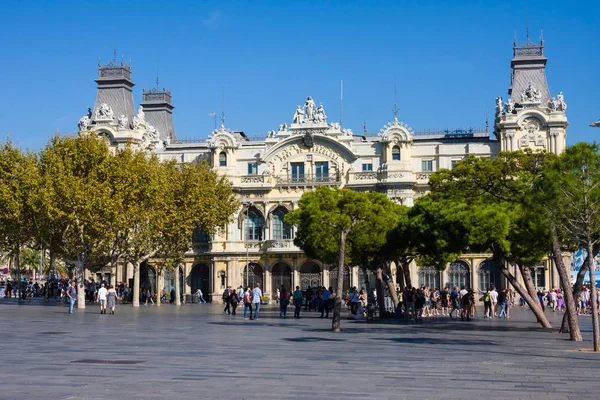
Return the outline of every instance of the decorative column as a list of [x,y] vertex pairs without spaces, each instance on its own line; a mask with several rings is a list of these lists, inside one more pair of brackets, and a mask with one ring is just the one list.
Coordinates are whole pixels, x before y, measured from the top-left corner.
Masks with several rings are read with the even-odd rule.
[[350,269],[351,276],[351,280],[350,285],[352,287],[358,286],[359,282],[358,275],[358,267],[356,266],[352,266]]
[[322,275],[322,286],[329,288],[330,284],[330,277],[329,270],[328,266],[324,263],[323,262]]
[[184,266],[183,270],[184,274],[184,289],[183,293],[186,294],[191,294],[191,279],[190,277],[192,264],[184,262]]
[[293,259],[292,284],[293,288],[293,289],[300,284],[300,279],[299,272],[297,266],[297,259],[295,256]]
[[264,266],[265,264],[264,273],[264,281],[263,294],[264,294],[268,295],[273,301],[273,297],[272,292],[273,291],[271,279],[271,272],[269,268],[268,259],[265,255],[265,259]]

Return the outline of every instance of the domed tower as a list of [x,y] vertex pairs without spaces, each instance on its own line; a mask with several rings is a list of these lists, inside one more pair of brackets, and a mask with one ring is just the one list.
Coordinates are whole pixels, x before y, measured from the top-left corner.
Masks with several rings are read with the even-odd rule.
[[555,98],[551,96],[546,77],[545,70],[547,59],[543,55],[544,43],[542,38],[539,44],[531,43],[529,36],[524,44],[518,46],[515,38],[511,63],[511,85],[508,90],[509,98],[505,103],[501,97],[496,98],[496,108],[494,132],[501,144],[501,151],[514,151],[529,148],[536,150],[544,150],[558,154],[564,151],[566,147],[566,129],[568,124],[565,112],[567,107],[563,93],[559,92]]

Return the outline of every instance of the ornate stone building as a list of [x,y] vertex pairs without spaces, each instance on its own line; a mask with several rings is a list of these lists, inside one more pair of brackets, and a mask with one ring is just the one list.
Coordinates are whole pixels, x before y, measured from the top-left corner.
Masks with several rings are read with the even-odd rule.
[[[529,148],[560,153],[566,146],[566,104],[561,91],[555,98],[550,96],[545,74],[546,59],[543,55],[543,43],[534,44],[528,40],[523,46],[514,45],[514,57],[511,62],[512,76],[508,101],[497,98],[493,137],[486,128],[478,129],[416,132],[396,118],[382,126],[378,133],[358,135],[328,119],[323,106],[308,96],[303,106],[298,105],[290,121],[284,122],[259,140],[250,139],[242,132],[220,127],[202,141],[178,141],[173,128],[171,94],[167,89],[143,90],[143,103],[135,114],[133,105],[131,71],[129,65],[112,63],[99,65],[98,91],[94,108],[80,120],[79,130],[92,130],[103,136],[116,149],[130,142],[157,154],[162,159],[174,159],[181,163],[206,160],[219,173],[230,179],[242,205],[232,222],[211,238],[198,230],[179,275],[184,293],[194,293],[198,287],[217,301],[225,287],[260,282],[266,294],[271,294],[276,287],[335,285],[335,267],[307,257],[293,242],[295,229],[284,221],[285,215],[296,207],[302,193],[321,185],[364,191],[375,190],[404,205],[411,206],[416,198],[427,192],[430,173],[443,168],[453,168],[454,164],[467,156],[492,157],[500,151]],[[436,287],[460,285],[482,289],[493,283],[502,288],[506,284],[498,268],[486,254],[465,254],[442,272],[425,266],[412,266],[412,282]],[[548,262],[535,269],[533,275],[536,285],[543,287],[555,286],[558,281],[554,268]],[[345,286],[368,287],[373,281],[373,276],[353,266],[345,273]],[[142,267],[142,285],[155,287],[152,263]],[[120,268],[112,274],[112,281],[124,281],[131,277],[131,268]],[[170,276],[165,283],[166,288],[172,284],[174,276]]]

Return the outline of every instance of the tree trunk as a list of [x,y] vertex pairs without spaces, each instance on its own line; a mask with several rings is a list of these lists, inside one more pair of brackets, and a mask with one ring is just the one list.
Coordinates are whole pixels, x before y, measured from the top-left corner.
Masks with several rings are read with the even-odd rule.
[[550,328],[552,327],[547,318],[543,312],[538,299],[537,295],[532,298],[526,289],[521,285],[513,274],[509,270],[506,265],[506,260],[502,257],[497,257],[496,261],[501,267],[501,271],[506,278],[516,291],[524,298],[526,302],[529,306],[536,317],[539,323],[545,328]]
[[408,259],[409,258],[405,258],[401,260],[402,265],[402,269],[404,274],[405,282],[406,286],[412,288],[412,284],[410,274],[410,264],[412,260]]
[[532,298],[538,299],[538,303],[539,305],[539,300],[537,295],[537,291],[532,281],[530,269],[523,265],[519,264],[517,264],[522,276],[525,287],[527,291]]
[[385,303],[385,294],[383,286],[383,271],[381,267],[378,267],[376,271],[377,277],[376,282],[377,298],[378,296],[379,313],[380,317],[384,317],[386,312]]
[[332,320],[332,332],[341,332],[341,305],[343,289],[344,276],[344,272],[345,246],[346,239],[348,234],[348,230],[342,230],[340,234],[340,247],[338,259],[338,277]]
[[396,287],[391,276],[392,276],[391,271],[391,263],[389,262],[387,263],[386,264],[386,273],[384,276],[384,280],[387,286],[388,290],[393,302],[394,308],[398,307],[399,302],[396,290]]
[[[576,280],[573,286],[573,297],[575,301],[581,293],[585,276],[587,269],[587,256],[582,266],[578,272]],[[561,332],[569,332],[569,327],[568,322],[567,315],[566,313],[563,317],[562,325],[560,331]]]
[[397,269],[397,274],[396,272],[397,278],[397,282],[400,287],[401,291],[404,291],[405,287],[404,269],[402,265],[399,260],[395,260],[394,262],[395,262]]
[[140,305],[140,265],[138,262],[134,262],[133,265],[133,273],[134,281],[132,290],[133,294],[133,296],[132,303],[133,307],[139,307]]
[[175,283],[174,287],[175,293],[175,305],[179,306],[181,305],[180,290],[179,271],[179,265],[176,265],[175,270]]
[[588,242],[587,248],[588,256],[588,267],[590,279],[590,287],[591,291],[590,295],[591,299],[593,336],[593,350],[596,352],[600,352],[600,330],[598,316],[597,291],[595,277],[595,263],[594,250],[592,244]]
[[49,278],[53,274],[55,265],[55,257],[54,252],[52,248],[50,248],[49,251],[49,268],[48,277],[46,285],[45,301],[49,301],[50,292],[52,289],[52,283]]
[[156,306],[161,306],[161,294],[163,281],[162,276],[163,278],[163,268],[157,268],[157,275],[156,286],[157,290],[156,301]]
[[85,263],[81,259],[76,262],[75,267],[75,278],[77,282],[77,297],[76,295],[77,303],[77,309],[85,309],[86,305],[85,304],[85,288],[84,279]]
[[552,254],[559,276],[564,295],[564,299],[567,311],[565,315],[569,327],[570,339],[574,341],[582,341],[583,339],[580,331],[574,298],[571,288],[569,272],[564,264],[562,257],[562,253],[560,245],[557,239],[553,237],[552,250]]

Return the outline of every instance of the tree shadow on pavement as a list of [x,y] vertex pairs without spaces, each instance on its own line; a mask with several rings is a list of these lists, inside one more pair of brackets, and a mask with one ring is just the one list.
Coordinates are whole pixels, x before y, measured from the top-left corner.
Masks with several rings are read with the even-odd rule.
[[486,346],[497,345],[497,343],[491,341],[485,340],[464,340],[460,341],[460,342],[453,338],[452,339],[438,338],[414,337],[406,338],[372,338],[372,340],[385,341],[389,341],[397,343],[406,344],[417,344],[440,345],[455,345],[459,344],[468,345],[481,345]]
[[344,341],[347,339],[322,338],[324,337],[299,337],[297,338],[283,338],[281,339],[286,341],[293,342],[300,342],[298,343],[307,342],[321,342],[325,341],[334,342]]

